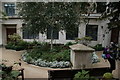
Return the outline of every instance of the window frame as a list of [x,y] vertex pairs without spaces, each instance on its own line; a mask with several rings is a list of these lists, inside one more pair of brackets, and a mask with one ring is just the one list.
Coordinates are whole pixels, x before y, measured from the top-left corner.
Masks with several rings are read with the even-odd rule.
[[[78,34],[79,34],[78,32],[79,32],[79,27],[77,27],[77,29],[76,29],[77,31],[75,31],[76,33],[74,33],[75,34],[75,36],[69,34],[67,34],[67,32],[66,32],[66,40],[75,40],[76,38],[78,38]],[[68,36],[73,38],[68,38]],[[67,36],[67,35],[69,35]]]
[[[53,29],[53,35],[53,39],[58,40],[59,38],[59,30]],[[51,39],[51,31],[50,28],[48,28],[47,27],[46,37],[47,39]],[[54,36],[55,33],[57,33],[57,39],[56,36]],[[49,29],[49,30],[50,32],[48,32],[48,30]],[[49,36],[48,37],[48,35],[49,35]]]
[[[15,8],[16,8],[16,4],[12,2],[5,2],[3,3],[3,9],[6,15],[8,16],[15,16],[16,13],[16,9]],[[6,8],[7,6],[5,7],[5,4],[7,4],[7,5],[12,5],[7,7],[9,7],[9,9],[8,8]],[[7,10],[9,10],[8,12]],[[13,5],[13,6],[12,6]],[[11,7],[11,8],[10,7]]]
[[[29,33],[29,31],[27,32],[26,31],[22,31],[22,37],[23,39],[39,39],[39,33],[38,34],[35,34],[33,35]],[[24,32],[25,32],[25,33]],[[25,34],[25,35],[24,35]]]
[[[95,25],[95,24],[88,24],[88,25],[86,25],[86,32],[85,32],[85,36],[87,36],[87,37],[92,37],[92,41],[98,41],[98,25]],[[92,31],[92,33],[96,32],[96,34],[95,34],[95,38],[93,38],[94,34],[90,34],[90,36],[88,35],[89,33],[87,33],[88,32],[88,28],[87,27],[90,27],[90,26],[92,27],[95,26],[97,31],[94,31],[93,28],[92,29],[90,29],[91,31],[89,31],[90,32]],[[92,35],[92,36],[91,36]]]

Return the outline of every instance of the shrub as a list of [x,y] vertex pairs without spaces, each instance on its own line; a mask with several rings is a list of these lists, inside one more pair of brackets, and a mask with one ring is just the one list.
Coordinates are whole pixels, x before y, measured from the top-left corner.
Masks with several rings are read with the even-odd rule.
[[21,39],[22,38],[18,35],[20,34],[15,33],[12,35],[8,35],[8,36],[10,39],[10,41],[15,43],[16,45],[18,41],[19,42]]
[[9,42],[6,46],[5,44],[5,48],[7,49],[11,49],[12,43]]
[[80,38],[76,38],[76,42],[79,43],[86,45],[87,45],[92,41],[92,37],[84,37]]
[[0,80],[17,80],[18,75],[19,77],[20,72],[16,70],[13,70],[13,66],[6,66],[6,65],[2,63],[1,65],[0,63],[0,68],[2,68],[2,70],[0,70],[0,75],[3,75],[1,76],[0,76],[2,79]]
[[82,70],[82,71],[75,74],[74,79],[75,80],[96,80],[96,78],[95,77],[91,77],[89,74],[89,71]]
[[4,47],[7,49],[12,49],[18,51],[23,50],[27,47],[24,45],[26,43],[22,44],[24,43],[20,43],[25,41],[21,41],[16,44],[12,43],[14,42],[10,42]]
[[43,42],[42,44],[41,42],[41,50],[44,51],[49,51],[50,50],[50,46],[47,42]]
[[17,51],[26,49],[28,45],[28,43],[27,42],[22,40],[20,36],[17,34],[12,34],[14,35],[9,35],[10,40],[6,46],[4,47],[7,49],[12,49]]
[[43,59],[41,60],[51,61],[55,61],[55,53],[43,53],[39,58]]
[[65,49],[69,49],[69,46],[76,44],[76,43],[71,42],[67,42],[64,46]]
[[37,44],[32,43],[34,42],[29,42],[29,46],[31,46],[33,50],[34,49],[40,49],[41,51],[45,51],[45,52],[50,50],[50,45],[46,42],[41,42],[43,43],[38,42]]
[[16,44],[19,46],[23,46],[27,47],[28,46],[28,42],[21,40]]
[[83,40],[91,41],[92,39],[92,37],[83,37],[81,38],[80,38],[75,39],[79,41],[80,39],[80,41]]
[[33,59],[32,58],[31,56],[27,56],[25,60],[26,62],[31,64]]
[[112,79],[113,77],[112,73],[108,72],[107,72],[103,74],[103,78],[106,79]]
[[68,42],[65,44],[65,46],[69,46],[75,44],[72,42]]
[[101,46],[103,45],[102,44],[98,44],[93,47],[96,51],[101,51],[105,48]]
[[55,55],[55,60],[60,61],[70,61],[70,51],[69,50],[65,50],[61,52],[60,52]]
[[18,51],[23,50],[26,48],[23,46],[14,46],[14,50]]
[[42,56],[42,51],[39,49],[33,49],[31,50],[27,50],[26,54],[28,54],[26,55],[32,57],[32,59],[36,59],[35,60],[39,58],[40,58],[41,54]]
[[14,49],[15,44],[12,42],[8,42],[7,46],[6,44],[5,47],[7,49]]
[[49,51],[54,52],[59,52],[65,49],[63,47],[65,46],[63,45],[58,45],[60,46],[56,45],[52,47],[54,48],[53,49]]

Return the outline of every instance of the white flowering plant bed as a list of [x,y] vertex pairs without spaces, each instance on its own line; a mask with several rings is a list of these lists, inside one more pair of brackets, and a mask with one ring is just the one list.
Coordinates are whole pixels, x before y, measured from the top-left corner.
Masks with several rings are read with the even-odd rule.
[[53,62],[40,59],[34,60],[36,59],[29,58],[29,59],[25,57],[29,54],[25,53],[22,55],[23,62],[24,61],[28,63],[36,65],[41,67],[45,67],[58,68],[66,68],[71,66],[69,65],[71,65],[69,61],[53,61]]
[[[23,53],[25,54],[22,54],[22,57],[23,61],[28,62],[26,63],[37,65],[35,66],[45,67],[58,68],[66,68],[71,67],[71,65],[70,61],[55,61],[57,60],[53,61],[48,61],[40,59],[38,59],[36,60],[30,57],[26,57],[29,55],[27,53]],[[92,62],[92,63],[96,63],[100,62],[99,58],[98,57],[95,53],[93,53]]]

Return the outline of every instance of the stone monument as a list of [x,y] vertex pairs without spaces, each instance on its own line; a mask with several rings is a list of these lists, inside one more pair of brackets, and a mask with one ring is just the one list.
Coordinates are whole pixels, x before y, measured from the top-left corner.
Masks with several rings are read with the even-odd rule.
[[75,69],[80,68],[78,69],[90,68],[92,65],[92,54],[94,51],[95,50],[91,48],[82,44],[76,44],[71,46],[70,45],[71,50],[70,57],[71,62],[73,67],[71,67]]

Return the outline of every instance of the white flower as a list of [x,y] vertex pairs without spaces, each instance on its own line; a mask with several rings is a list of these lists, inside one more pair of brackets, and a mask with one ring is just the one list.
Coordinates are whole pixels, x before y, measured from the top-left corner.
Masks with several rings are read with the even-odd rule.
[[[57,68],[61,68],[70,67],[70,62],[68,61],[59,61],[61,62],[56,61],[50,62],[45,60],[39,59],[36,60],[32,59],[30,63],[35,64],[33,65],[37,65],[42,67],[46,67]],[[22,53],[22,58],[25,62],[27,58],[25,57],[30,56],[26,53],[24,53],[23,55]]]

